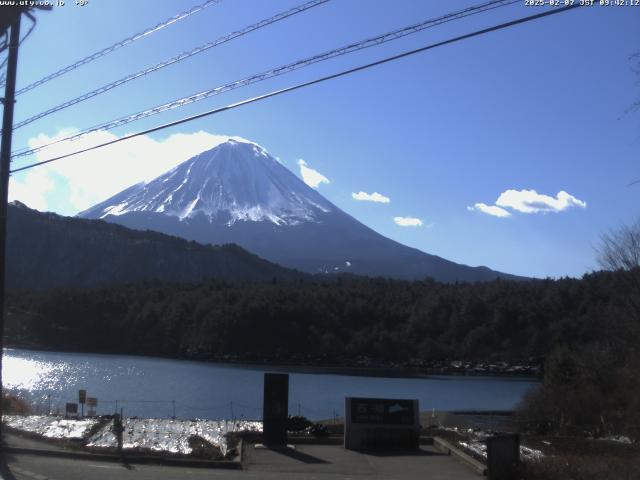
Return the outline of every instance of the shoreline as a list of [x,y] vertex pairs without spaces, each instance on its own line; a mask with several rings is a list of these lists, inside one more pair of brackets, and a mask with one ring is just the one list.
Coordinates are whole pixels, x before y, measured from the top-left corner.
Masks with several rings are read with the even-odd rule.
[[[465,362],[457,361],[445,361],[441,367],[426,366],[422,367],[418,366],[410,367],[399,365],[350,366],[342,365],[329,365],[301,363],[271,362],[267,360],[262,361],[235,359],[208,359],[137,354],[127,353],[110,353],[15,346],[11,344],[4,347],[3,355],[8,351],[15,350],[80,355],[95,355],[115,357],[130,357],[203,363],[222,366],[221,367],[319,375],[337,375],[367,377],[398,378],[423,379],[446,376],[463,377],[496,378],[505,380],[522,381],[542,381],[542,375],[536,372],[537,367],[526,366],[520,371],[490,370],[478,370],[477,365],[490,363],[486,362],[469,363],[473,366],[469,368],[464,367]],[[459,368],[450,367],[450,363],[461,363]]]

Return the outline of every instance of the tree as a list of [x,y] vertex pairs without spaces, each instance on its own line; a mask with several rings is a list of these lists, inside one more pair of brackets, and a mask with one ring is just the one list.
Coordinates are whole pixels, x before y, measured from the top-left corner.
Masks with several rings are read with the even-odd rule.
[[[640,51],[633,53],[629,58],[631,65],[631,71],[635,74],[640,78]],[[631,106],[626,109],[625,113],[629,113],[634,112],[640,110],[640,98],[639,100],[634,101]],[[640,79],[636,81],[636,86],[640,86]]]
[[632,310],[632,313],[636,320],[640,315],[640,216],[630,225],[624,225],[617,230],[613,230],[602,235],[598,261],[603,268],[607,270],[618,271],[627,271],[623,278],[630,288],[629,294],[626,299],[629,306]]
[[[636,87],[640,86],[640,51],[637,51],[628,58],[631,63],[631,70],[638,78],[635,83]],[[625,110],[625,114],[636,112],[640,110],[640,98],[638,98]],[[640,184],[640,179],[637,179],[629,184],[629,186],[634,185]]]
[[606,233],[601,236],[601,245],[599,249],[599,263],[605,270],[633,270],[640,267],[640,216],[632,225],[625,225],[616,230]]

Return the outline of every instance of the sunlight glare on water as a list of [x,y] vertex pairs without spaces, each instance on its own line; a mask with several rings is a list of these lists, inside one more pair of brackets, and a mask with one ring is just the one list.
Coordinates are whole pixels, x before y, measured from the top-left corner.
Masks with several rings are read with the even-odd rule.
[[22,358],[15,356],[5,355],[3,358],[3,383],[6,389],[21,392],[52,391],[72,385],[77,384],[78,369],[63,361],[43,361],[33,358]]

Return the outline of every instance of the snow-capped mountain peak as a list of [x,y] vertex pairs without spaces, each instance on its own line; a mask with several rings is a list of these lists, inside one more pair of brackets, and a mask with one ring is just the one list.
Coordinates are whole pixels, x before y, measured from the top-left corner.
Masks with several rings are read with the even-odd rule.
[[79,214],[83,218],[99,218],[139,230],[154,230],[201,243],[220,244],[235,243],[261,257],[302,271],[332,273],[347,271],[354,274],[379,275],[408,279],[421,279],[427,276],[444,281],[489,280],[510,276],[485,268],[460,265],[400,244],[379,234],[335,206],[306,184],[259,145],[236,138],[195,156],[151,181],[134,185],[103,202]]
[[336,208],[313,189],[309,187],[258,144],[231,139],[190,159],[148,183],[140,183],[81,213],[80,216],[105,218],[109,215],[117,216],[134,212],[151,212],[160,213],[186,220],[202,214],[211,221],[223,221],[228,225],[241,221],[268,222],[278,225],[294,225],[302,222],[317,221],[319,215],[332,211]]

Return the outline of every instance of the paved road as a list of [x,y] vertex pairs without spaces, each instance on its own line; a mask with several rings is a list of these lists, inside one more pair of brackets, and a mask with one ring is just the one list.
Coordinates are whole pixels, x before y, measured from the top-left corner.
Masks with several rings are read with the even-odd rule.
[[[233,479],[242,477],[226,476],[229,471],[221,469],[197,469],[148,465],[132,465],[127,467],[116,463],[33,455],[11,454],[7,459],[10,470],[16,480],[126,480],[201,479],[229,478]],[[2,480],[12,480],[6,477]],[[232,472],[235,474],[243,472]]]
[[[8,454],[7,461],[16,480],[107,480],[222,479],[257,479],[274,480],[278,479],[325,480],[414,480],[428,478],[432,480],[479,480],[480,476],[452,457],[440,454],[430,447],[423,447],[419,453],[410,455],[378,455],[364,454],[348,451],[339,446],[319,445],[304,445],[288,451],[257,450],[250,447],[246,450],[244,470],[208,469],[145,465],[124,465],[117,463],[24,454]],[[8,476],[3,480],[11,480]]]
[[275,478],[338,479],[414,480],[428,478],[432,480],[477,480],[481,477],[467,467],[450,456],[445,455],[428,446],[422,446],[418,453],[377,455],[360,453],[344,449],[342,446],[316,445],[297,446],[294,450],[279,451],[263,450],[250,448],[246,449],[244,462],[249,472],[258,472],[262,475],[269,473],[277,473]]
[[37,438],[33,438],[27,435],[19,434],[4,429],[2,433],[6,444],[11,447],[17,448],[42,449],[52,451],[73,451],[73,450],[55,442],[45,441]]

